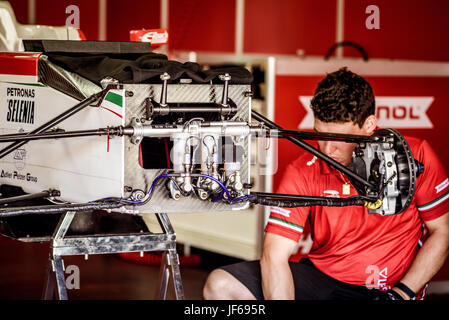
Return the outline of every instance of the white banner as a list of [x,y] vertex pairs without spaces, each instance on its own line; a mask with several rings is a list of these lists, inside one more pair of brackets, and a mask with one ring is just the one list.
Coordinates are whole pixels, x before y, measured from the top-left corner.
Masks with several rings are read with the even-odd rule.
[[[392,97],[380,96],[376,98],[376,115],[378,119],[378,127],[385,127],[403,129],[414,129],[433,128],[433,125],[426,113],[430,107],[434,100],[434,97]],[[310,102],[313,96],[299,96],[299,100],[303,108],[307,111],[306,115],[298,126],[298,129],[302,130],[307,129],[313,129],[313,123],[314,119],[312,110],[310,106]]]

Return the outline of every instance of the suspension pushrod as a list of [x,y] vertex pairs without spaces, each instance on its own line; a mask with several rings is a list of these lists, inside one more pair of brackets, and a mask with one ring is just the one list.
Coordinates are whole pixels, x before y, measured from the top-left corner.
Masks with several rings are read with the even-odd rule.
[[380,142],[384,141],[386,137],[382,137],[376,136],[377,137],[359,135],[341,134],[331,133],[311,132],[290,130],[280,129],[272,129],[270,132],[270,137],[277,138],[286,138],[290,137],[300,139],[308,140],[331,141],[336,141],[352,143],[373,142]]
[[[367,181],[361,177],[345,166],[336,161],[323,153],[309,144],[295,137],[289,136],[284,137],[318,158],[324,161],[339,171],[354,179],[373,190],[377,189],[373,184]],[[278,125],[257,112],[252,110],[251,114],[254,119],[266,125],[270,129],[284,130]]]
[[0,204],[8,204],[13,202],[29,200],[41,198],[48,197],[60,196],[60,192],[57,190],[45,190],[43,191],[38,193],[28,194],[16,196],[5,198],[0,198]]
[[[36,129],[30,132],[30,134],[36,134],[44,132],[68,118],[75,114],[99,99],[105,92],[110,89],[106,89],[104,90],[92,95],[74,106],[68,110],[67,110],[56,117],[45,123]],[[22,140],[20,141],[16,141],[1,150],[0,151],[0,159],[9,154],[15,150],[28,142],[28,140]]]
[[85,130],[73,131],[55,131],[39,133],[34,134],[30,133],[16,134],[4,135],[0,135],[0,143],[16,141],[27,141],[45,139],[71,138],[74,137],[97,136],[107,135],[108,134],[112,136],[118,134],[118,130],[111,128],[100,128],[98,129]]

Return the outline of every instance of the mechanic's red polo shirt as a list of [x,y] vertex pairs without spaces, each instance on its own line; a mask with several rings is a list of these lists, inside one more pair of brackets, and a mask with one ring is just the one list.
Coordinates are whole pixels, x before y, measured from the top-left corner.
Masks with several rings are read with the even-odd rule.
[[[277,234],[298,242],[308,218],[312,229],[313,246],[308,256],[318,269],[337,280],[356,285],[378,285],[380,289],[386,290],[402,278],[417,252],[423,232],[423,222],[435,219],[449,211],[449,180],[436,154],[426,141],[408,137],[407,139],[415,159],[424,164],[425,170],[417,179],[415,196],[409,208],[401,214],[386,216],[375,214],[368,214],[366,208],[354,206],[350,207],[319,207],[285,208],[273,207],[265,231]],[[341,197],[356,196],[357,192],[352,185],[350,195],[342,195],[343,179],[339,172],[310,154],[304,154],[287,167],[277,192],[287,194]]]

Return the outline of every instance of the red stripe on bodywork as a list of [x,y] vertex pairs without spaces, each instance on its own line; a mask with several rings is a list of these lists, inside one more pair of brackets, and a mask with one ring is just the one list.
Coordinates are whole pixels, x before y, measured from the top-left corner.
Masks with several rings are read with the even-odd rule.
[[81,29],[77,29],[79,36],[81,40],[87,40],[87,39],[84,33]]
[[2,52],[0,55],[0,74],[22,75],[37,76],[38,74],[38,60],[42,53],[30,53],[8,52]]
[[119,117],[122,118],[122,117],[123,116],[118,113],[110,109],[103,106],[100,107],[104,109],[105,109],[113,113]]

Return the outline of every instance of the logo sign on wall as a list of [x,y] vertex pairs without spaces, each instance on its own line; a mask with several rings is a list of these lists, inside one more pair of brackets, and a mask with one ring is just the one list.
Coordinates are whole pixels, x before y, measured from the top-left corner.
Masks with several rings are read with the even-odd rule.
[[[379,127],[386,127],[414,129],[429,129],[433,128],[433,125],[427,114],[428,109],[430,108],[434,100],[434,97],[398,97],[376,96],[376,115],[378,119],[378,123]],[[313,124],[314,118],[310,103],[313,96],[299,96],[299,100],[302,106],[307,111],[306,115],[298,125],[299,130],[313,129]]]
[[145,29],[141,30],[131,30],[130,33],[130,41],[145,42],[151,42],[152,45],[159,45],[166,44],[168,43],[169,35],[167,29]]

